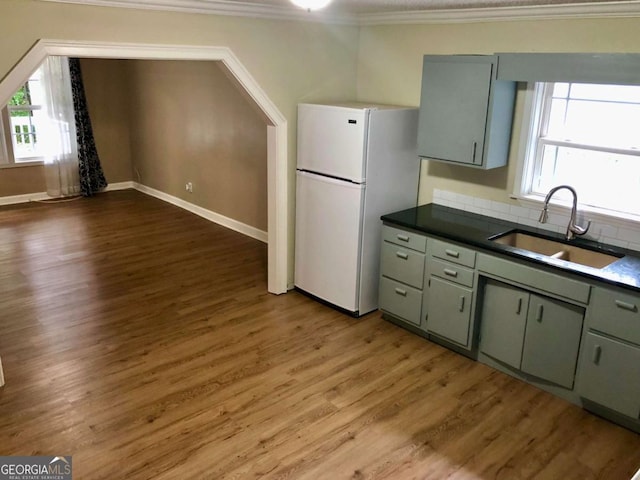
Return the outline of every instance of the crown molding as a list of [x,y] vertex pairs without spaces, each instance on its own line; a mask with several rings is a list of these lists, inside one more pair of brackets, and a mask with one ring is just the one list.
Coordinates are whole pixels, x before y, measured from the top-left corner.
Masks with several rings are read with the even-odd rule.
[[318,22],[355,25],[359,22],[356,17],[351,15],[334,15],[319,11],[308,12],[301,9],[262,5],[246,2],[235,2],[223,0],[39,0],[47,2],[76,4],[96,6],[168,11],[187,13],[207,14],[248,17],[270,19]]
[[448,9],[376,13],[353,15],[335,15],[324,12],[312,12],[275,6],[268,6],[245,2],[233,2],[226,0],[39,0],[48,2],[167,11],[236,16],[283,20],[306,21],[356,25],[423,24],[448,23],[463,23],[499,21],[549,19],[639,17],[640,13],[640,0],[596,3],[580,3],[574,4],[462,9]]
[[499,21],[563,19],[574,18],[595,18],[636,17],[640,16],[640,1],[635,0],[628,2],[583,3],[573,4],[484,8],[464,9],[448,9],[424,11],[398,12],[392,12],[377,14],[362,14],[357,17],[359,25],[417,24],[454,23],[465,23]]

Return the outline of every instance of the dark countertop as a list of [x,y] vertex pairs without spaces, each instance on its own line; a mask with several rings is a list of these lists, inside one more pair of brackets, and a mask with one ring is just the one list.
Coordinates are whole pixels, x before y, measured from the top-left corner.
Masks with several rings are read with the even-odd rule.
[[[564,235],[515,223],[434,204],[429,204],[381,216],[384,222],[459,242],[491,252],[498,253],[534,264],[543,265],[563,272],[575,274],[624,288],[640,291],[640,252],[602,244],[579,237],[569,242],[565,240]],[[512,230],[516,230],[597,251],[623,257],[602,269],[592,268],[494,242],[488,239]]]

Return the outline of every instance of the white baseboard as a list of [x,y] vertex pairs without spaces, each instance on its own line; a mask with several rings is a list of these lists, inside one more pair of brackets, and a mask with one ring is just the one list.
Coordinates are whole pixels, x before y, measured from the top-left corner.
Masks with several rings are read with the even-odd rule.
[[0,197],[0,206],[18,204],[23,203],[27,203],[33,201],[38,201],[45,200],[50,198],[46,192],[36,192],[36,193],[8,196]]
[[[0,197],[0,206],[25,203],[36,201],[48,200],[52,198],[45,192],[35,192],[33,193]],[[109,184],[103,191],[111,191],[129,189],[135,188],[133,180],[111,184]]]
[[[127,181],[110,184],[105,188],[104,192],[130,189],[134,189],[184,209],[208,220],[258,240],[264,243],[268,243],[268,233],[225,216],[209,210],[163,192],[133,181]],[[0,206],[38,201],[50,199],[46,192],[38,192],[29,194],[0,197]]]
[[133,188],[141,192],[177,206],[208,220],[245,235],[258,240],[264,243],[268,243],[268,236],[267,232],[261,230],[204,208],[163,192],[141,184],[136,182],[132,182]]
[[103,190],[104,192],[113,191],[131,189],[135,189],[135,182],[131,181],[126,181],[124,182],[111,183]]

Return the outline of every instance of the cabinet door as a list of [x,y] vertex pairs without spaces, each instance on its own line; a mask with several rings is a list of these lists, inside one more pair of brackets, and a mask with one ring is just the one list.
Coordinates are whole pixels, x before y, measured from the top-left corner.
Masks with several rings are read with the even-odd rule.
[[438,336],[466,347],[469,342],[469,331],[471,315],[472,290],[445,281],[432,276],[430,280],[429,293],[429,307],[427,319],[427,331]]
[[580,396],[632,418],[636,419],[640,418],[640,349],[599,335],[589,331],[585,337],[585,344],[582,352],[578,383],[578,392]]
[[491,56],[424,56],[422,86],[419,118],[418,151],[420,156],[466,164],[481,165],[482,161],[493,65]]
[[516,287],[492,280],[487,280],[485,285],[481,317],[481,329],[480,350],[485,354],[519,370],[521,364],[522,352],[529,298],[529,293]]
[[527,373],[565,387],[571,389],[573,388],[584,314],[584,309],[580,307],[556,300],[532,294],[530,298],[521,369]]

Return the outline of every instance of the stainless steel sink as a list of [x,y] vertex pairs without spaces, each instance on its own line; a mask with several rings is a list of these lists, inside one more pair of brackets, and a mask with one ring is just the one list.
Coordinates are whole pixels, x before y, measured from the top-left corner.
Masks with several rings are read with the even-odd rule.
[[573,245],[569,245],[561,242],[532,235],[521,232],[512,232],[490,239],[497,243],[510,246],[515,248],[574,263],[598,269],[604,268],[622,257],[591,250]]

